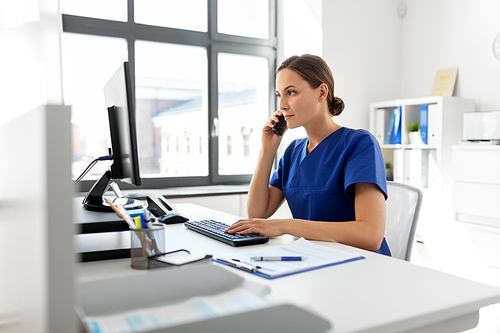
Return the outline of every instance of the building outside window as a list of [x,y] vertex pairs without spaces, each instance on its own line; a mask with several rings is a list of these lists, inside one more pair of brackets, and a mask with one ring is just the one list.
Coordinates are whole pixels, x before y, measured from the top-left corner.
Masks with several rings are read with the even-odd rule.
[[[275,108],[273,87],[276,62],[275,32],[276,0],[192,0],[175,1],[161,0],[121,0],[76,2],[69,0],[61,0],[61,10],[63,14],[63,76],[65,103],[72,105],[73,141],[74,152],[73,173],[74,178],[95,158],[109,153],[109,131],[102,87],[124,61],[130,62],[135,89],[137,136],[141,176],[145,188],[156,188],[172,186],[241,183],[248,182],[254,170],[260,148],[260,137],[250,132],[260,130]],[[109,167],[100,161],[82,184],[81,191],[87,191],[96,179]]]
[[232,136],[230,135],[228,135],[226,139],[227,141],[227,154],[225,155],[230,156],[232,155]]

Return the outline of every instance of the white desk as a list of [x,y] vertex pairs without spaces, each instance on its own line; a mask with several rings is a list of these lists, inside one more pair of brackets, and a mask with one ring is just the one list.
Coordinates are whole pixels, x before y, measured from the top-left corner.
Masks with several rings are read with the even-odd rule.
[[[383,333],[398,332],[437,332],[441,333],[458,332],[475,327],[478,321],[480,308],[492,304],[500,302],[500,289],[467,280],[433,270],[417,266],[404,261],[335,243],[317,242],[319,244],[362,254],[366,259],[275,279],[269,280],[226,266],[222,266],[248,280],[269,286],[271,290],[269,297],[271,301],[291,303],[313,311],[330,321],[333,328],[330,332],[379,332]],[[183,248],[216,256],[232,256],[237,257],[238,253],[248,252],[249,247],[235,248],[187,229],[181,224],[166,226],[166,246],[168,251]],[[127,274],[145,274],[145,272],[131,269],[129,259],[115,260],[77,264],[76,277],[81,280],[91,279],[101,276],[109,276]],[[238,217],[190,204],[179,204],[175,207],[193,220],[212,218],[228,223],[234,222]],[[256,246],[270,246],[292,242],[296,238],[287,236],[271,239],[269,243]]]

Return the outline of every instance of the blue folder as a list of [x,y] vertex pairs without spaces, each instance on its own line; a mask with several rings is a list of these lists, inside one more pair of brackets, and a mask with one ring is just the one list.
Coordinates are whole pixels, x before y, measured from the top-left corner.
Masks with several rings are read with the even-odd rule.
[[401,144],[401,115],[402,109],[401,107],[397,107],[397,108],[393,110],[393,114],[392,118],[394,118],[393,122],[391,118],[391,123],[393,123],[391,135],[390,140],[390,144]]
[[424,144],[428,144],[428,105],[423,105],[421,106],[420,107],[420,127],[421,139]]

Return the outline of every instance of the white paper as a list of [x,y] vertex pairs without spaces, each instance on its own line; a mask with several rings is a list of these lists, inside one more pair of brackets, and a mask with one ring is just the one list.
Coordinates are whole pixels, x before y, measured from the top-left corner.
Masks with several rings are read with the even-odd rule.
[[238,288],[233,290],[213,296],[205,297],[196,297],[178,303],[148,308],[143,308],[110,315],[87,317],[85,322],[88,332],[93,333],[117,333],[140,332],[174,326],[191,322],[199,321],[264,308],[269,306],[268,302],[262,298],[242,288]]
[[180,265],[184,264],[205,258],[204,254],[189,253],[182,251],[176,253],[170,254],[163,256],[157,257],[157,260],[176,265]]
[[[237,258],[242,262],[256,266],[259,266],[258,272],[271,276],[271,277],[284,275],[296,272],[304,271],[319,267],[325,266],[346,261],[352,259],[362,257],[357,253],[352,253],[328,247],[315,244],[302,238],[289,244],[272,247],[264,247],[244,254],[241,258]],[[252,257],[259,257],[261,256],[304,256],[308,259],[301,261],[256,261],[249,259]]]

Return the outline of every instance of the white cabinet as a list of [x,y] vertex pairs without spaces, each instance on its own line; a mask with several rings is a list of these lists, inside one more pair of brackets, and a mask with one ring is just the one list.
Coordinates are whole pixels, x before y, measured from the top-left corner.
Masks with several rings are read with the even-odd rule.
[[[390,163],[394,180],[422,188],[440,188],[444,187],[451,188],[451,164],[452,146],[458,144],[462,138],[463,116],[464,112],[471,112],[475,110],[475,100],[453,97],[433,96],[428,97],[394,100],[370,103],[370,130],[379,141],[386,164]],[[420,120],[422,106],[427,106],[427,145],[422,142],[416,143],[410,143],[409,136],[409,129],[410,123]],[[398,144],[386,143],[386,136],[391,122],[390,118],[395,108],[401,108],[401,138]]]
[[453,146],[453,209],[455,212],[457,220],[476,223],[500,228],[500,146],[490,146],[478,144],[463,145]]
[[452,201],[456,219],[464,226],[471,243],[484,261],[493,266],[500,267],[500,149],[499,145],[485,145],[477,143],[453,146],[453,182]]

